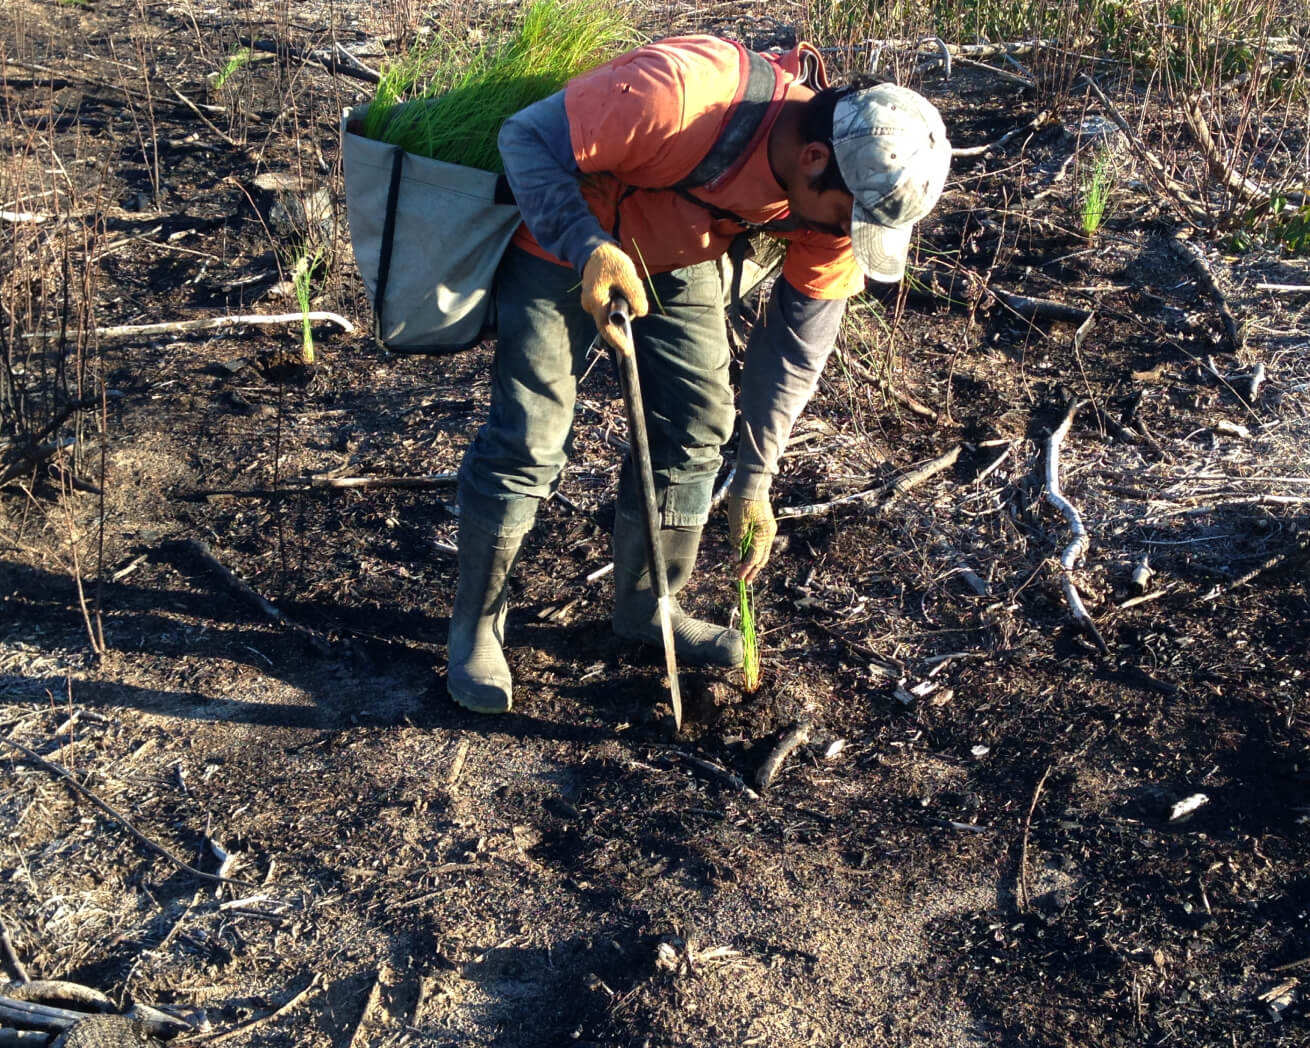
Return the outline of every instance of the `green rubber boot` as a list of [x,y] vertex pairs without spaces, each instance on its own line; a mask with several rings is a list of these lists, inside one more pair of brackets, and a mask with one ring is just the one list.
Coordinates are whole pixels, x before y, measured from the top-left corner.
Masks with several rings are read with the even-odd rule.
[[461,519],[458,537],[458,586],[449,624],[447,688],[452,699],[468,710],[481,713],[504,713],[512,708],[512,678],[502,649],[507,608],[508,582],[523,537],[502,537],[487,532]]
[[[644,524],[619,513],[615,520],[614,555],[615,601],[612,622],[615,633],[622,638],[641,641],[662,648],[663,642],[657,610],[657,603],[648,566]],[[678,658],[690,664],[736,667],[742,665],[742,640],[739,630],[717,626],[685,614],[674,599],[671,606],[675,651]],[[692,575],[702,535],[701,527],[663,528],[659,534],[666,565],[670,597],[680,591]]]

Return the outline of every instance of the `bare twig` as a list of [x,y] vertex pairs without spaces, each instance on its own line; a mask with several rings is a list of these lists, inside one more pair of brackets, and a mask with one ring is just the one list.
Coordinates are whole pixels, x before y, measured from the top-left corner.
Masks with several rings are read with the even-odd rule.
[[103,800],[91,790],[81,784],[64,768],[46,760],[25,745],[8,738],[0,738],[0,742],[7,744],[22,753],[25,759],[60,779],[81,796],[108,815],[141,844],[170,862],[179,869],[195,877],[214,882],[235,884],[250,887],[247,882],[213,875],[196,869],[138,830],[123,814]]
[[768,790],[787,757],[799,747],[808,744],[812,729],[812,723],[808,720],[802,720],[783,736],[770,752],[758,770],[755,777],[757,787],[761,790]]
[[0,953],[13,976],[22,983],[30,983],[30,978],[13,944],[6,923],[0,914]]
[[[310,311],[305,313],[269,314],[251,314],[137,325],[125,325],[96,328],[88,332],[88,336],[104,339],[112,339],[215,330],[243,326],[267,326],[291,323],[300,325],[306,320],[314,323],[325,322],[335,324],[347,333],[353,333],[357,330],[352,322],[336,313],[325,311]],[[39,333],[30,333],[23,337],[30,339],[44,337]]]
[[246,40],[245,45],[255,51],[272,54],[284,61],[294,58],[304,62],[314,62],[332,73],[374,84],[380,83],[380,74],[366,65],[338,43],[331,52],[325,49],[298,48],[283,41],[257,40]]
[[1188,240],[1175,236],[1168,243],[1175,254],[1188,264],[1197,275],[1198,281],[1210,294],[1215,301],[1233,352],[1240,354],[1245,343],[1226,297],[1217,284],[1212,269],[1199,249]]
[[1050,120],[1051,114],[1049,110],[1042,110],[1027,123],[1015,128],[989,143],[971,147],[952,148],[951,152],[952,158],[966,158],[980,156],[999,148],[1015,137],[1020,135],[1038,130]]
[[759,800],[759,794],[745,783],[741,777],[716,763],[676,749],[669,751],[687,762],[721,780],[726,782],[744,794],[749,800]]
[[1078,510],[1062,495],[1059,478],[1059,449],[1072,424],[1074,417],[1085,401],[1075,400],[1070,405],[1062,421],[1047,440],[1046,479],[1046,494],[1049,501],[1062,512],[1069,524],[1073,537],[1062,553],[1060,559],[1062,588],[1074,618],[1093,638],[1102,654],[1108,654],[1108,647],[1083,603],[1072,578],[1072,571],[1089,544],[1089,539]]
[[1035,787],[1029,809],[1026,816],[1023,829],[1016,897],[1017,909],[1022,913],[1026,911],[1031,900],[1031,894],[1028,882],[1028,857],[1031,822],[1041,793],[1053,766],[1049,764]]
[[847,494],[826,502],[793,507],[783,507],[777,511],[776,516],[782,518],[823,515],[840,505],[857,502],[877,501],[876,511],[883,511],[902,495],[934,475],[954,465],[961,451],[962,445],[956,445],[951,450],[916,469],[910,471],[881,486]]
[[322,973],[316,973],[305,988],[298,992],[282,1005],[268,1014],[254,1019],[225,1031],[215,1034],[184,1038],[174,1043],[186,1043],[201,1041],[207,1044],[216,1044],[245,1033],[276,1019],[287,1013],[310,996],[322,986]]
[[108,1014],[117,1011],[114,1001],[102,992],[81,984],[60,980],[38,980],[7,984],[3,989],[4,994],[11,999],[54,1007],[68,1006],[82,1012]]
[[457,481],[458,475],[455,471],[429,475],[398,477],[334,477],[316,476],[309,479],[310,488],[323,489],[413,488],[423,489],[449,486]]

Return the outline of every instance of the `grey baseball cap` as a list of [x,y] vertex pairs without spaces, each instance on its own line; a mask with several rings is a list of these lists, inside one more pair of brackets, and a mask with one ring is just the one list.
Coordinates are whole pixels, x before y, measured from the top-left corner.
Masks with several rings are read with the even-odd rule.
[[928,100],[912,90],[893,84],[883,84],[846,94],[837,101],[833,116],[833,147],[841,175],[854,197],[851,236],[855,257],[868,278],[893,283],[903,277],[914,224],[929,213],[941,195],[949,168],[951,149],[940,114]]

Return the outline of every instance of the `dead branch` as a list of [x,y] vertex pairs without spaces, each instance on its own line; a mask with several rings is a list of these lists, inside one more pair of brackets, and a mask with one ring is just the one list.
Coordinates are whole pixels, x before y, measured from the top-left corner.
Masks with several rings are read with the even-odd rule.
[[[302,324],[306,319],[313,323],[333,323],[349,334],[356,331],[355,325],[347,319],[331,311],[309,311],[304,313],[268,314],[253,314],[136,325],[124,325],[96,328],[88,333],[96,338],[111,339],[217,330],[243,326],[268,326],[291,323]],[[41,333],[28,333],[23,338],[32,339],[43,337]]]
[[308,985],[278,1008],[264,1016],[258,1017],[240,1025],[213,1035],[196,1038],[208,1044],[216,1044],[245,1033],[280,1017],[288,1012],[302,1002],[322,986],[322,973],[316,973],[311,979]]
[[838,350],[840,365],[862,380],[876,387],[880,393],[894,400],[913,413],[934,422],[938,420],[938,413],[907,394],[897,389],[886,379],[877,375],[860,363]]
[[879,511],[884,510],[900,497],[933,476],[953,466],[957,461],[963,446],[958,444],[951,449],[929,462],[894,479],[887,487],[887,493],[877,507]]
[[324,49],[298,48],[284,41],[262,40],[245,40],[244,45],[255,51],[272,54],[285,63],[294,58],[306,63],[316,63],[331,73],[377,85],[380,81],[380,74],[359,60],[338,42],[331,51]]
[[231,590],[249,603],[267,618],[305,639],[319,654],[326,655],[331,653],[331,644],[319,632],[309,627],[292,622],[284,613],[219,560],[207,544],[201,540],[183,540],[166,544],[168,548],[172,548],[201,560]]
[[[1035,87],[1035,83],[1029,78],[996,67],[985,62],[960,56],[955,59],[959,64],[985,72],[1005,82],[1031,90]],[[952,156],[956,155],[952,150]]]
[[808,744],[812,729],[812,723],[808,720],[802,720],[783,736],[770,752],[758,770],[755,777],[757,787],[761,790],[768,790],[787,757],[799,747]]
[[0,1021],[9,1025],[55,1033],[61,1032],[76,1022],[86,1018],[86,1013],[32,1003],[3,996],[0,996]]
[[1026,816],[1023,829],[1016,897],[1017,908],[1021,914],[1026,911],[1031,901],[1031,893],[1028,881],[1028,859],[1031,821],[1041,793],[1053,766],[1049,764],[1035,787],[1029,809]]
[[81,984],[59,980],[39,980],[35,981],[11,982],[3,986],[3,994],[10,999],[54,1007],[69,1007],[82,1012],[109,1014],[118,1010],[113,1001],[104,993]]
[[73,446],[76,442],[72,437],[37,445],[30,445],[21,451],[18,457],[0,472],[0,488],[16,479],[30,473],[60,451]]
[[1090,310],[1048,299],[1030,297],[1003,291],[993,287],[987,289],[1007,308],[1027,320],[1045,319],[1081,325],[1087,321],[1092,314]]
[[1059,449],[1071,426],[1076,413],[1087,402],[1075,399],[1070,405],[1062,421],[1047,440],[1046,479],[1046,497],[1065,517],[1069,524],[1073,537],[1060,556],[1061,580],[1067,602],[1075,619],[1093,638],[1102,654],[1108,654],[1108,647],[1083,603],[1072,578],[1072,570],[1089,545],[1089,539],[1078,510],[1062,495],[1059,478]]
[[359,1048],[368,1042],[368,1035],[365,1030],[373,1013],[377,1007],[382,987],[384,968],[379,967],[348,1045],[348,1048]]
[[759,800],[759,794],[745,783],[741,777],[716,763],[673,748],[670,752],[687,762],[734,787],[750,800]]
[[15,978],[23,983],[29,982],[30,978],[13,944],[6,923],[0,914],[0,953],[9,969]]
[[1203,153],[1211,170],[1227,188],[1248,205],[1260,208],[1270,205],[1271,194],[1237,171],[1235,167],[1227,162],[1211,134],[1200,104],[1200,97],[1194,95],[1183,102],[1185,122]]
[[1241,354],[1244,344],[1244,340],[1226,297],[1217,284],[1211,267],[1199,249],[1189,241],[1181,237],[1175,236],[1169,240],[1170,249],[1195,272],[1202,287],[1207,290],[1215,301],[1225,329],[1232,351],[1236,354]]
[[310,488],[321,489],[337,489],[404,488],[424,489],[449,486],[457,481],[458,475],[455,471],[421,476],[397,477],[332,477],[316,476],[309,479]]
[[1042,110],[1027,123],[1015,128],[989,143],[971,147],[952,148],[951,152],[952,158],[966,158],[980,156],[999,148],[1017,136],[1038,130],[1050,120],[1051,114],[1049,110]]
[[1299,531],[1295,534],[1296,548],[1268,557],[1255,567],[1223,586],[1213,588],[1200,598],[1204,601],[1209,601],[1231,592],[1251,582],[1261,575],[1292,562],[1304,559],[1310,552],[1310,531]]
[[901,475],[886,484],[877,487],[847,494],[826,502],[793,507],[782,507],[775,514],[779,518],[825,515],[836,507],[847,503],[877,501],[875,512],[882,512],[902,495],[936,474],[954,465],[962,449],[962,445],[957,445],[946,453],[918,468]]
[[286,620],[282,612],[218,559],[212,551],[208,544],[201,540],[185,540],[169,545],[200,560],[230,589],[256,608],[267,618],[282,625]]
[[137,829],[123,814],[103,800],[91,790],[80,783],[63,767],[48,761],[23,744],[8,738],[0,738],[0,741],[21,752],[26,760],[60,779],[76,793],[90,802],[115,821],[141,844],[170,862],[185,873],[209,881],[235,884],[250,888],[247,882],[206,873],[193,867]]
[[0,210],[0,220],[14,224],[41,224],[52,219],[54,216],[41,213],[27,212],[17,212],[5,210]]

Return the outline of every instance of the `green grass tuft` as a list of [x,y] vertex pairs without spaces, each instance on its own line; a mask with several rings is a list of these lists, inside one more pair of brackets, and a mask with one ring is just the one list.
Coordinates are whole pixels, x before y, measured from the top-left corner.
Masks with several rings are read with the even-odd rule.
[[497,172],[503,170],[496,142],[501,125],[510,115],[562,88],[569,79],[624,51],[637,41],[621,6],[596,0],[536,0],[526,11],[518,30],[482,47],[442,40],[417,48],[386,69],[364,121],[364,134],[418,155]]
[[1113,157],[1110,149],[1102,149],[1098,153],[1084,184],[1082,201],[1079,218],[1083,233],[1089,238],[1093,237],[1100,228],[1104,220],[1113,186]]

